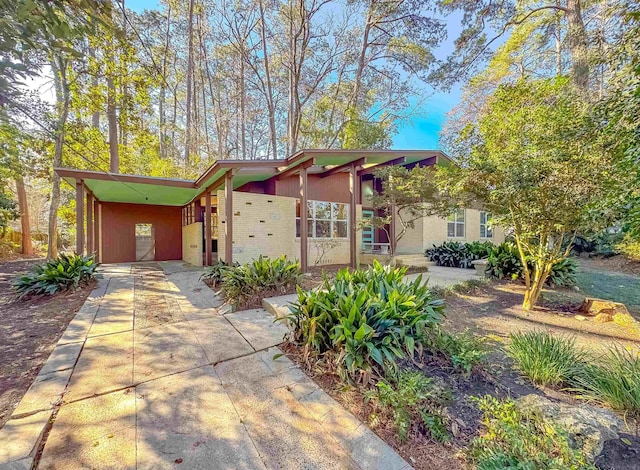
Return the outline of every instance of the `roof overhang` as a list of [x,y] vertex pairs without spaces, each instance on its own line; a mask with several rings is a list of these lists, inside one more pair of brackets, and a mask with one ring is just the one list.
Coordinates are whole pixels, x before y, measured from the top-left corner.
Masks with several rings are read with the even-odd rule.
[[248,183],[265,181],[273,177],[280,178],[295,174],[302,168],[306,168],[309,174],[318,174],[324,176],[350,171],[353,165],[357,166],[360,174],[372,173],[377,166],[397,164],[405,165],[418,164],[429,161],[429,164],[445,164],[453,162],[442,152],[434,150],[327,150],[310,149],[299,151],[287,159],[275,160],[217,160],[196,181],[179,179],[120,174],[55,167],[54,171],[64,180],[74,186],[80,181],[99,201],[174,206],[184,206],[198,197],[206,191],[213,191],[225,185],[225,176],[232,171],[234,190]]

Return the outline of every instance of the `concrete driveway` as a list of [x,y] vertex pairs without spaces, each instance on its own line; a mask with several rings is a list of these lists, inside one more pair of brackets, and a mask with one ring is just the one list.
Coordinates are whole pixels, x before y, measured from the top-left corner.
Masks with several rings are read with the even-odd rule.
[[262,308],[232,313],[214,293],[198,279],[200,272],[171,264],[161,269],[159,264],[102,266],[99,284],[65,332],[34,384],[0,433],[0,468],[30,468],[32,464],[44,469],[108,468],[271,469],[325,468],[404,469],[410,466],[377,436],[318,387],[277,348],[287,330]]

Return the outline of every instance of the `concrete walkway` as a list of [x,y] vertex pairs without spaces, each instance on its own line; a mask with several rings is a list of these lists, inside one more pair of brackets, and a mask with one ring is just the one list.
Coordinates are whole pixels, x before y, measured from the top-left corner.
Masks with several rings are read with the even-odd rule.
[[287,329],[263,309],[232,313],[210,289],[198,280],[199,271],[181,269],[179,265],[136,265],[101,266],[103,278],[63,335],[44,368],[0,434],[0,468],[30,468],[34,461],[43,469],[109,468],[260,469],[303,469],[323,468],[402,469],[411,467],[385,443],[323,391],[277,349]]

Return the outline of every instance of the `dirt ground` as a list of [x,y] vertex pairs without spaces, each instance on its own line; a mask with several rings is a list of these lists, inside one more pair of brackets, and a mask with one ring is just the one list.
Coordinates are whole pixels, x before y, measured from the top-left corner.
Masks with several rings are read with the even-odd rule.
[[584,255],[578,258],[580,265],[589,268],[612,272],[616,272],[640,276],[640,261],[636,261],[621,255],[617,255],[609,258],[597,257],[588,257]]
[[0,422],[2,427],[31,384],[53,349],[55,345],[70,321],[78,311],[93,288],[94,283],[83,287],[74,292],[70,291],[57,295],[16,301],[9,282],[16,274],[27,271],[33,264],[42,260],[20,260],[0,263],[0,358]]

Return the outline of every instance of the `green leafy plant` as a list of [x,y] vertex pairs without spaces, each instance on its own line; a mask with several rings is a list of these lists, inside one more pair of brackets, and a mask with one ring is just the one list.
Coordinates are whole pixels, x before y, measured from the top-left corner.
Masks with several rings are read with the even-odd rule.
[[493,245],[490,241],[482,242],[463,243],[452,241],[447,241],[438,246],[435,245],[431,248],[426,250],[424,255],[439,266],[452,267],[468,269],[473,268],[472,261],[485,258],[488,256]]
[[533,413],[522,413],[512,400],[501,400],[488,395],[476,400],[480,409],[484,414],[483,424],[485,429],[483,435],[475,439],[467,450],[466,455],[478,470],[531,469],[551,469],[596,470],[584,454],[571,448],[569,438],[566,430]]
[[[208,268],[199,278],[214,288],[222,284],[225,274],[229,267],[227,263],[221,260],[219,260]],[[240,266],[240,264],[236,262],[232,265],[235,269]]]
[[[512,242],[506,242],[494,246],[490,249],[487,261],[487,275],[500,279],[511,279],[513,280],[522,279],[524,270],[516,244]],[[553,265],[545,283],[550,286],[567,287],[575,286],[576,278],[577,264],[573,258],[565,258]],[[533,262],[528,259],[528,267],[533,270]]]
[[484,340],[474,335],[468,331],[461,333],[448,333],[439,326],[435,326],[429,333],[428,345],[431,350],[441,354],[451,361],[454,369],[460,370],[469,375],[473,368],[483,362],[487,353]]
[[420,277],[408,284],[403,280],[407,269],[386,267],[375,261],[373,266],[366,270],[351,271],[347,269],[340,270],[333,281],[325,279],[320,289],[311,291],[298,290],[298,300],[292,307],[292,313],[287,318],[294,330],[294,339],[305,347],[305,356],[329,354],[335,359],[340,372],[352,379],[364,379],[375,368],[385,369],[394,368],[396,360],[411,357],[422,348],[425,341],[425,331],[443,319],[444,301],[435,298]]
[[450,440],[450,435],[446,426],[445,419],[442,415],[442,405],[451,398],[449,392],[441,387],[434,386],[433,379],[425,377],[422,372],[406,370],[399,373],[397,378],[389,381],[381,380],[377,382],[375,392],[370,392],[366,395],[367,399],[377,398],[380,405],[391,411],[399,440],[405,442],[413,426],[425,426],[432,438],[440,442]]
[[558,386],[572,384],[575,378],[580,372],[587,359],[586,354],[575,347],[575,338],[559,335],[552,335],[546,332],[538,331],[512,333],[510,337],[511,341],[507,349],[508,355],[514,359],[520,371],[534,383],[538,385],[549,386]]
[[300,284],[302,277],[299,263],[289,260],[284,256],[273,259],[261,256],[246,265],[217,267],[216,275],[222,279],[222,290],[226,298],[232,303],[238,307],[259,306],[263,297],[289,294]]
[[94,277],[94,273],[97,265],[93,256],[69,255],[62,254],[58,258],[47,261],[45,264],[34,266],[30,272],[19,276],[13,280],[12,285],[18,295],[19,299],[29,295],[52,295],[58,292],[72,288],[76,288],[82,283],[86,283]]
[[574,380],[582,398],[599,402],[617,410],[623,410],[640,417],[640,356],[637,354],[618,346],[616,346],[597,361],[590,361],[586,364],[583,372],[575,376]]

